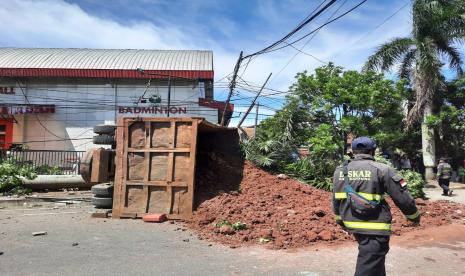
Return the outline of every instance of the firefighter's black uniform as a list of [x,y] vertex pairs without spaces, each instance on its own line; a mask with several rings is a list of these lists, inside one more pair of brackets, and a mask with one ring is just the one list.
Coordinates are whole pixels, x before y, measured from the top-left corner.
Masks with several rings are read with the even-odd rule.
[[392,218],[389,205],[384,199],[384,194],[387,193],[408,219],[414,221],[419,221],[419,213],[416,207],[414,200],[408,192],[405,181],[398,175],[396,174],[395,170],[384,164],[376,162],[371,154],[356,154],[354,158],[348,165],[348,171],[349,183],[358,194],[366,199],[379,202],[379,207],[374,214],[366,215],[360,215],[352,210],[344,188],[344,182],[343,167],[338,167],[335,172],[333,181],[334,185],[333,192],[333,207],[336,217],[336,221],[348,231],[354,235],[359,245],[359,252],[357,262],[355,275],[361,275],[365,276],[374,275],[385,275],[385,257],[389,250],[389,240],[391,232],[391,222]]
[[451,173],[452,169],[449,163],[446,162],[444,158],[441,158],[437,168],[437,173],[438,183],[443,190],[443,195],[450,196],[452,192],[449,188],[449,184],[451,176]]

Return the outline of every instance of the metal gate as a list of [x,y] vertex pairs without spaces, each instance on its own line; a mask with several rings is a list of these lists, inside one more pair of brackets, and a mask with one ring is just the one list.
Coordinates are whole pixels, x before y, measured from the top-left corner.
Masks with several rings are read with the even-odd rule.
[[180,219],[191,215],[193,207],[197,129],[200,119],[190,118],[119,118],[117,126],[117,145],[115,186],[113,208],[113,218],[126,217],[138,218],[148,213],[164,213],[171,219]]

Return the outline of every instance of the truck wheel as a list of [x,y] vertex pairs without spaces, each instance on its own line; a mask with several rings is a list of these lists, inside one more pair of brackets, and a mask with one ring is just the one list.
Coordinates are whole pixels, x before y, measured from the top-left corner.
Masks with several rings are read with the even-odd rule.
[[100,183],[102,184],[97,184],[91,187],[91,190],[94,195],[98,197],[108,197],[112,198],[113,196],[113,184],[107,183]]
[[115,143],[115,137],[107,134],[102,134],[93,137],[93,143],[99,145],[111,145]]
[[113,200],[112,198],[106,197],[94,197],[96,196],[92,197],[92,204],[97,208],[108,208],[108,209],[112,208]]
[[116,126],[114,125],[97,125],[93,127],[93,129],[94,133],[99,134],[105,134],[114,135],[116,128]]

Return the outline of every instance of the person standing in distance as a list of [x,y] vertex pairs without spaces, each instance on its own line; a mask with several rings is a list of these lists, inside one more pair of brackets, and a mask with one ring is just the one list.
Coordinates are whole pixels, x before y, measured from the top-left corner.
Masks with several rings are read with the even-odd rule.
[[388,203],[384,199],[384,194],[388,193],[393,200],[408,220],[418,223],[420,222],[420,214],[412,197],[407,189],[407,183],[389,166],[375,161],[374,156],[376,148],[376,144],[374,140],[368,137],[360,137],[353,140],[352,147],[354,158],[350,163],[345,162],[335,170],[333,181],[333,206],[336,222],[346,230],[354,235],[359,245],[355,276],[375,276],[386,275],[385,266],[385,257],[389,250],[389,243],[391,231],[391,223],[392,217]]
[[437,169],[437,177],[439,186],[443,189],[443,196],[451,196],[453,192],[453,190],[449,189],[449,184],[451,176],[451,173],[452,169],[450,164],[446,162],[446,158],[442,157],[441,159],[440,157],[439,163]]

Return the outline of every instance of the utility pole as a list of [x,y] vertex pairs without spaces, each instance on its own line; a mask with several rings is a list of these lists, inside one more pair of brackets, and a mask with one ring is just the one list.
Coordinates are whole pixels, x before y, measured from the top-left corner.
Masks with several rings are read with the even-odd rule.
[[171,116],[170,115],[170,111],[171,97],[171,76],[169,76],[168,79],[168,89],[167,106],[167,117]]
[[221,121],[220,124],[221,126],[225,126],[225,116],[228,105],[229,105],[230,99],[234,90],[236,83],[236,79],[239,68],[242,61],[243,51],[241,51],[238,59],[234,69],[232,79],[229,86],[230,89],[229,92],[225,105],[222,115]]
[[264,88],[266,84],[270,78],[272,74],[273,73],[270,73],[266,80],[253,100],[251,104],[246,112],[240,121],[237,127],[239,128],[244,121],[245,119],[248,115],[255,104],[256,101],[259,96]]
[[257,103],[256,106],[255,122],[254,126],[253,135],[255,138],[256,134],[256,131],[258,123],[259,106],[259,103]]

